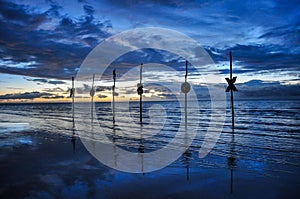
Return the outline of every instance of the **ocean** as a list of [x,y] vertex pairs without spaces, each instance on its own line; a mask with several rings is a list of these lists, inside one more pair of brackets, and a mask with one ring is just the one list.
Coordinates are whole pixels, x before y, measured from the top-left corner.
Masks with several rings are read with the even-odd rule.
[[[173,101],[155,102],[143,102],[143,124],[141,128],[139,117],[139,102],[133,102],[125,109],[121,103],[116,107],[115,122],[113,122],[111,103],[95,103],[93,119],[91,125],[98,128],[91,134],[89,129],[78,130],[81,121],[79,116],[81,111],[75,113],[75,128],[73,128],[72,107],[71,103],[54,103],[0,104],[0,198],[7,198],[298,198],[300,191],[300,121],[300,100],[241,100],[235,102],[235,128],[232,132],[230,104],[227,106],[224,124],[213,148],[205,157],[199,157],[199,151],[203,145],[211,120],[210,101],[197,101],[199,109],[194,113],[191,107],[188,113],[188,121],[192,124],[188,126],[196,135],[186,143],[183,136],[173,146],[170,151],[179,152],[175,148],[186,144],[185,152],[166,165],[148,172],[156,166],[154,162],[165,163],[168,155],[161,157],[155,152],[161,150],[170,142],[174,142],[177,133],[183,129],[182,125],[185,118],[179,104]],[[143,163],[136,163],[136,160],[115,152],[116,157],[107,155],[105,150],[95,147],[93,140],[102,133],[108,137],[106,141],[129,154],[144,154],[145,158]],[[130,173],[118,170],[130,166],[136,173]],[[147,161],[146,155],[152,153],[158,155],[153,157]],[[110,159],[103,162],[99,161],[103,155]],[[82,103],[82,107],[91,105]],[[141,139],[141,132],[146,132]],[[124,164],[131,161],[132,165]]]

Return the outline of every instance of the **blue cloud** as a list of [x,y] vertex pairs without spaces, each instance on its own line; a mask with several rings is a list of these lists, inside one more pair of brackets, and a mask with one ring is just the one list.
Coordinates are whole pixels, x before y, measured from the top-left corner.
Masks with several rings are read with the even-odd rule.
[[[296,1],[289,1],[285,2],[269,0],[265,1],[260,0],[256,1],[249,0],[243,1],[232,0],[228,1],[183,1],[179,0],[169,1],[160,0],[156,1],[123,1],[117,0],[111,1],[91,2],[83,0],[78,1],[76,9],[53,1],[47,1],[42,10],[29,2],[23,4],[5,0],[1,0],[0,13],[1,17],[0,26],[0,73],[23,75],[39,78],[67,79],[75,74],[86,55],[98,44],[104,39],[110,36],[113,32],[134,27],[156,26],[174,29],[186,34],[199,42],[208,52],[217,64],[228,61],[228,52],[232,50],[235,62],[239,64],[239,68],[234,68],[234,73],[254,76],[255,74],[285,72],[286,79],[294,79],[299,69],[300,57],[300,27],[300,4]],[[126,63],[119,59],[115,63],[123,66],[129,63],[136,63],[152,61],[173,66],[181,70],[182,64],[181,58],[176,57],[172,59],[163,52],[148,49],[144,52],[137,52],[122,56]],[[228,74],[228,70],[221,68],[221,73]],[[111,71],[107,71],[110,76]],[[73,13],[81,13],[77,15]]]
[[61,96],[45,92],[42,92],[34,91],[32,92],[16,93],[0,95],[0,100],[15,99],[27,99],[32,100],[38,98],[51,99],[55,99],[64,98],[64,96]]
[[24,78],[28,81],[31,81],[39,83],[37,84],[46,83],[55,85],[60,84],[66,84],[66,83],[65,81],[57,80],[50,80],[43,78],[34,78],[36,79]]
[[51,80],[47,82],[50,84],[55,84],[53,85],[62,84],[66,84],[66,82],[59,80]]
[[[85,15],[73,18],[60,14],[60,7],[52,4],[50,8],[44,12],[37,12],[33,7],[18,4],[2,0],[1,5],[0,14],[3,18],[0,22],[0,40],[1,48],[0,55],[12,63],[32,63],[28,67],[18,68],[11,64],[0,64],[0,72],[4,73],[30,76],[37,77],[50,77],[64,79],[76,74],[76,70],[90,50],[104,38],[111,35],[105,30],[112,25],[107,21],[102,22],[93,18],[93,7],[84,5]],[[52,23],[57,20],[60,23]]]
[[296,99],[300,99],[300,85],[283,85],[278,82],[279,81],[267,82],[259,80],[252,80],[241,84],[237,84],[238,92],[236,92],[236,95],[238,99],[291,99],[289,98]]

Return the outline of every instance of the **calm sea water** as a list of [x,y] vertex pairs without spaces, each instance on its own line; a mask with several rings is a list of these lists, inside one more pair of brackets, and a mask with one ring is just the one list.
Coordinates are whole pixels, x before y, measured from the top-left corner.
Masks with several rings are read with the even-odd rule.
[[[199,158],[198,153],[210,121],[210,101],[198,101],[200,111],[197,116],[188,120],[199,120],[199,124],[195,127],[197,134],[189,149],[190,153],[183,155],[177,160],[166,168],[145,174],[133,174],[121,172],[109,168],[99,162],[85,149],[72,126],[72,110],[71,104],[0,104],[0,136],[1,186],[0,195],[7,196],[38,198],[69,197],[112,198],[138,198],[142,196],[147,198],[179,198],[188,197],[193,198],[238,197],[248,198],[257,197],[268,198],[295,197],[299,194],[300,180],[300,121],[300,102],[295,100],[251,100],[247,101],[235,101],[236,126],[233,134],[231,128],[231,115],[229,107],[222,132],[212,151],[205,158]],[[154,136],[150,136],[143,141],[145,152],[149,152],[159,149],[172,140],[179,128],[181,121],[181,109],[176,102],[144,102],[144,123],[149,124],[153,117],[152,125],[145,125],[149,131],[159,132]],[[128,112],[134,123],[138,124],[139,118],[139,104],[134,102],[130,104],[129,112],[121,109],[116,110],[115,143],[120,147],[129,151],[137,151],[140,146],[140,140],[136,138],[129,139],[124,136],[124,129],[131,133],[139,132],[139,129],[128,121]],[[96,113],[94,120],[99,121],[107,136],[112,140],[112,116],[110,103],[96,103],[95,107]],[[160,113],[165,114],[165,121],[155,120],[155,117],[159,118]],[[28,176],[32,176],[32,180],[28,180]],[[160,112],[163,106],[164,113]],[[26,172],[20,172],[25,168]]]

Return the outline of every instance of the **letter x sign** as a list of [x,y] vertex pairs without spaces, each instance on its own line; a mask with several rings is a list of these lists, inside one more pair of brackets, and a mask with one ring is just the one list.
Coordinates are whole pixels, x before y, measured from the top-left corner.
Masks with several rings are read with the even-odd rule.
[[237,77],[233,77],[232,79],[228,78],[225,78],[228,83],[228,87],[226,88],[226,92],[229,92],[230,90],[237,91],[237,89],[234,84],[236,80]]

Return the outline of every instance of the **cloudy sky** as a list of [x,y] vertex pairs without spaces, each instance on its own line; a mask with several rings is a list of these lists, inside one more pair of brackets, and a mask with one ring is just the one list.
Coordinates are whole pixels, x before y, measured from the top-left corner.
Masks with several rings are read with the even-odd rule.
[[[69,101],[70,78],[76,75],[82,63],[86,57],[95,47],[106,39],[121,32],[135,28],[154,27],[166,28],[180,32],[198,42],[210,55],[218,68],[222,78],[228,77],[229,51],[233,51],[234,67],[234,75],[238,76],[239,96],[247,98],[276,98],[284,96],[286,98],[300,98],[300,2],[293,0],[288,1],[262,0],[247,0],[243,1],[235,0],[189,0],[185,1],[177,0],[151,0],[104,0],[100,1],[86,0],[11,0],[0,0],[0,102],[25,101]],[[151,57],[151,61],[170,65],[170,56],[162,52],[152,51],[148,49],[146,57]],[[97,100],[110,99],[111,89],[103,82],[104,86],[97,88]],[[154,89],[148,89],[148,94],[158,97],[163,95]],[[136,60],[137,53],[132,56],[127,56],[127,65]],[[184,62],[179,58],[172,64],[182,68]],[[88,85],[82,85],[82,91],[90,89]],[[124,59],[118,63],[124,64]],[[128,88],[128,90],[135,90],[135,88]],[[202,89],[200,85],[198,89]]]

